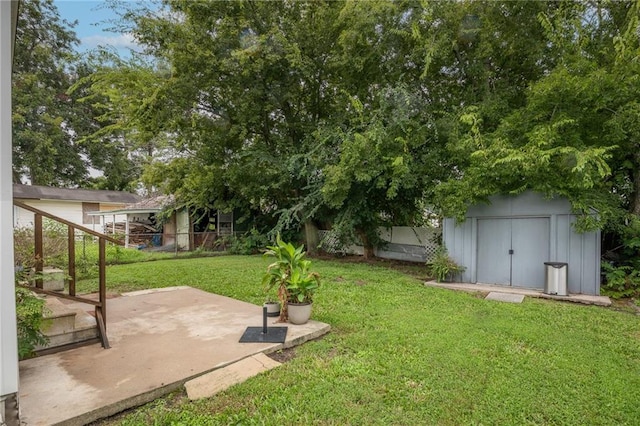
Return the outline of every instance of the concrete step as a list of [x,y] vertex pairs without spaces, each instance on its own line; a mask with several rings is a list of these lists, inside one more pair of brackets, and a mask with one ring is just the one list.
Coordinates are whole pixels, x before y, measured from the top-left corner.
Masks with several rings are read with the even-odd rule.
[[42,328],[43,333],[46,335],[52,335],[66,333],[73,331],[75,324],[75,320],[76,312],[67,308],[59,299],[50,297],[45,297],[45,309],[43,317],[44,321]]
[[[55,268],[49,267],[44,267],[42,273],[43,289],[51,291],[64,291],[65,287],[65,274],[63,270]],[[31,284],[35,286],[35,281]]]
[[45,321],[42,327],[43,334],[48,338],[48,345],[41,347],[37,347],[36,350],[49,349],[70,344],[78,343],[98,337],[98,331],[96,321],[94,317],[82,309],[77,307],[69,307],[58,299],[53,297],[46,297],[46,312],[44,317]]

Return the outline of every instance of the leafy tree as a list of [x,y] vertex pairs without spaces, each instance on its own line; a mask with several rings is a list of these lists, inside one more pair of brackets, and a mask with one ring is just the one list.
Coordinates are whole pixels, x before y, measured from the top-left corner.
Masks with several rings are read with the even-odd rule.
[[331,129],[330,136],[339,140],[339,160],[322,168],[326,177],[322,190],[324,201],[336,211],[333,226],[345,242],[361,241],[365,248],[365,255],[372,256],[374,246],[380,245],[377,229],[382,226],[413,225],[422,223],[425,216],[424,200],[430,187],[437,181],[443,178],[444,170],[437,165],[442,153],[439,145],[434,143],[433,125],[423,114],[425,107],[420,97],[413,95],[404,85],[381,90],[378,108],[372,111],[365,111],[363,105],[356,99],[351,100],[355,113],[354,118],[343,128]]
[[120,190],[133,190],[140,174],[140,169],[134,161],[135,157],[129,150],[129,145],[124,132],[105,132],[104,128],[114,124],[106,118],[109,114],[111,104],[105,94],[95,95],[91,88],[90,78],[113,62],[113,57],[103,52],[98,52],[90,54],[81,61],[76,63],[73,85],[66,91],[74,102],[73,107],[68,116],[68,126],[74,130],[78,147],[83,151],[86,165],[102,173],[97,176],[92,176],[88,178],[85,185],[97,189]]
[[[406,112],[413,106],[391,105],[393,97],[426,107],[426,88],[412,96],[404,83],[418,83],[422,71],[413,52],[421,40],[412,33],[412,26],[420,17],[414,5],[385,2],[201,2],[169,1],[170,13],[151,15],[130,14],[136,37],[170,69],[163,75],[147,69],[143,77],[134,69],[113,70],[95,77],[93,87],[98,94],[107,93],[115,107],[111,111],[115,125],[147,141],[161,134],[170,135],[167,142],[176,150],[170,160],[155,161],[145,168],[144,181],[175,194],[183,203],[201,207],[228,210],[239,206],[279,217],[278,229],[293,228],[310,221],[357,223],[360,219],[347,215],[369,211],[372,218],[358,225],[360,237],[373,234],[388,212],[403,220],[419,216],[424,189],[412,175],[426,157],[417,139],[425,135],[427,113]],[[345,169],[354,165],[362,169],[370,167],[358,160],[356,150],[349,160],[346,147],[363,133],[373,148],[379,143],[380,156],[393,155],[398,164],[381,172],[400,175],[380,177],[343,190],[330,181],[323,190],[327,176],[341,183],[350,172]],[[357,192],[371,184],[381,194],[384,181],[402,188],[402,197],[398,197],[398,188],[388,191],[390,198],[408,200],[389,210],[382,202],[385,197],[342,197],[338,194],[347,191]],[[401,156],[404,137],[412,146]],[[360,103],[360,112],[351,106]],[[391,110],[400,106],[404,112]],[[388,130],[394,135],[381,135]]]
[[65,126],[67,114],[71,107],[71,101],[65,90],[69,87],[70,76],[66,67],[73,54],[73,46],[78,42],[72,30],[72,24],[60,18],[52,0],[33,0],[21,2],[16,35],[16,46],[14,58],[14,77],[12,82],[13,98],[14,182],[20,182],[25,175],[33,184],[52,185],[72,185],[83,181],[86,177],[86,168],[79,149],[75,143],[73,131]]
[[604,227],[608,236],[628,248],[638,247],[637,221],[639,212],[640,164],[638,137],[637,77],[638,73],[638,2],[567,2],[538,15],[538,21],[545,32],[549,47],[562,54],[557,57],[557,64],[532,84],[526,94],[526,103],[503,117],[497,127],[485,126],[478,108],[468,108],[460,117],[461,136],[450,144],[451,153],[460,159],[458,177],[442,184],[438,189],[438,201],[447,213],[462,217],[469,202],[485,201],[491,195],[497,193],[515,193],[531,189],[550,195],[564,195],[571,201],[575,210],[587,214],[595,207],[598,212],[597,220],[585,214],[579,224],[580,229]]
[[[341,3],[291,2],[218,2],[211,3],[175,1],[168,3],[173,13],[152,17],[137,16],[137,37],[163,61],[171,65],[166,75],[139,85],[135,96],[126,96],[123,107],[135,112],[126,117],[143,117],[145,121],[131,122],[128,128],[146,139],[159,134],[171,135],[170,144],[177,152],[170,161],[159,161],[146,168],[145,180],[174,193],[186,204],[226,210],[239,206],[269,213],[284,212],[304,199],[308,182],[309,162],[304,159],[312,151],[315,140],[312,136],[318,126],[334,113],[341,96],[333,82],[337,77],[332,65],[337,36],[335,27]],[[102,79],[103,88],[115,79],[126,79],[127,69]],[[306,212],[296,219],[297,223],[310,214]],[[133,105],[138,98],[142,105]]]
[[150,156],[144,168],[144,181],[176,194],[183,204],[226,210],[239,207],[279,218],[279,229],[313,221],[333,224],[340,232],[375,244],[375,229],[382,224],[416,223],[426,204],[435,204],[447,214],[463,216],[467,206],[497,193],[516,193],[529,189],[568,196],[577,211],[600,210],[598,224],[585,215],[584,228],[612,224],[637,216],[639,201],[637,126],[637,2],[462,1],[458,2],[288,2],[205,2],[168,0],[162,13],[128,11],[125,15],[134,34],[159,61],[149,65],[108,69],[93,80],[93,89],[116,107],[108,111],[109,131],[123,133],[136,149],[147,145],[170,148],[159,161]]
[[[90,187],[105,189],[131,189],[140,172],[134,167],[123,136],[106,138],[100,131],[105,124],[99,117],[105,115],[110,107],[103,94],[99,101],[90,103],[82,101],[88,94],[86,81],[95,71],[118,59],[103,53],[92,54],[81,59],[73,50],[78,41],[73,30],[75,24],[61,19],[52,0],[26,0],[21,2],[16,38],[13,85],[13,178],[15,183],[27,179],[33,184],[57,186]],[[98,177],[90,177],[90,168],[103,173]]]
[[83,124],[86,132],[81,140],[90,155],[93,166],[103,171],[103,177],[94,180],[94,185],[122,189],[130,189],[139,176],[144,166],[149,164],[155,159],[171,156],[167,140],[170,136],[166,130],[171,121],[171,117],[160,111],[167,111],[160,105],[171,102],[171,98],[163,92],[167,73],[156,69],[148,64],[135,58],[126,61],[102,51],[101,56],[88,65],[92,71],[79,78],[70,91],[87,110],[91,119]]

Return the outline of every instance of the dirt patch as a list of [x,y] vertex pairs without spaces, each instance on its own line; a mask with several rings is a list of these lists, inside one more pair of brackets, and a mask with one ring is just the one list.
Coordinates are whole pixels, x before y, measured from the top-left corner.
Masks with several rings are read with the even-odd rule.
[[618,311],[630,313],[640,315],[640,307],[635,303],[634,299],[625,298],[621,299],[615,299],[611,298],[612,303],[611,308]]
[[296,353],[295,348],[290,348],[286,349],[282,349],[268,354],[265,354],[270,358],[280,363],[284,363],[296,357]]

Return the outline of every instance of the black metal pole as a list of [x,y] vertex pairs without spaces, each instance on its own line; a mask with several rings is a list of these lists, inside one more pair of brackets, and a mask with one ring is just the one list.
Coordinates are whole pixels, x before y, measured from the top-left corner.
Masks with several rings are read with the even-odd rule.
[[267,329],[267,307],[265,306],[263,306],[263,329],[262,333],[265,334],[267,334],[268,330]]

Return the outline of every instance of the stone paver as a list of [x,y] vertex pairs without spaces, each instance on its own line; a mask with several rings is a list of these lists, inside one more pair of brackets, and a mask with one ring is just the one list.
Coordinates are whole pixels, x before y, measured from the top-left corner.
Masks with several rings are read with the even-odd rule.
[[217,370],[208,373],[186,383],[185,386],[188,397],[192,400],[199,399],[212,396],[236,384],[243,382],[249,378],[263,372],[277,367],[282,364],[261,353],[244,359]]
[[522,303],[525,296],[521,294],[508,293],[496,292],[491,292],[484,298],[487,300],[491,300],[504,302],[515,303]]
[[434,281],[428,281],[424,283],[427,286],[444,288],[454,290],[459,290],[471,292],[491,292],[493,291],[505,293],[521,294],[528,297],[532,297],[564,301],[592,305],[602,306],[606,307],[611,306],[611,300],[605,296],[601,296],[578,294],[570,294],[567,296],[561,296],[545,294],[540,290],[524,288],[477,283],[438,283]]

